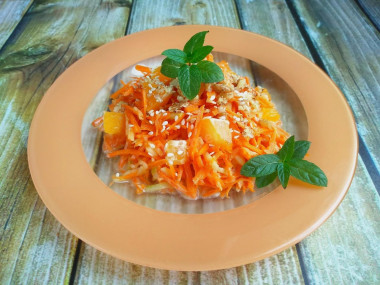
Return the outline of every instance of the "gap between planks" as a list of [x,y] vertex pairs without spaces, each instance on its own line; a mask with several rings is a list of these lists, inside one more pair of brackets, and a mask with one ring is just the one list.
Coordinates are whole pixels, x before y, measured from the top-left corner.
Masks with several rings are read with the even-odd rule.
[[368,3],[362,3],[366,1],[364,0],[354,0],[356,3],[360,8],[367,18],[370,23],[379,31],[380,31],[380,21],[379,17],[380,15],[375,15],[380,12],[380,6],[379,3],[369,3],[370,4],[379,5],[378,7],[367,7],[367,5]]
[[[293,4],[290,0],[285,0],[285,1],[300,32],[305,41],[306,44],[315,63],[327,74],[329,74],[325,65],[323,62],[321,57],[313,43],[303,24],[297,11]],[[380,188],[379,190],[380,184],[380,173],[376,166],[372,157],[371,156],[367,146],[363,140],[362,136],[358,132],[359,148],[359,153],[362,158],[366,168],[374,184],[379,195],[380,195]]]
[[[311,44],[312,45],[310,40],[308,40],[307,34],[306,32],[306,37],[302,32],[302,30],[299,25],[298,29],[299,28],[301,32],[303,37],[308,45],[309,50],[312,52],[313,57],[316,61],[318,65],[323,66],[323,64],[315,48],[310,48],[309,44]],[[77,250],[75,254],[76,259],[75,259],[74,263],[76,262],[75,266],[73,266],[73,270],[72,272],[73,276],[71,276],[70,280],[74,281],[75,279],[76,270],[78,265],[79,252],[80,252],[83,243],[79,243],[81,244],[78,244]],[[238,17],[240,24],[241,27],[244,28],[237,4],[235,0],[235,4],[238,12],[239,13],[239,17]],[[131,19],[131,17],[129,17],[126,28],[126,33],[124,34],[127,34]],[[303,265],[301,260],[300,260],[302,271],[302,275],[304,275],[305,266],[304,263]],[[135,5],[135,1],[134,2],[133,0],[132,5],[130,12],[130,16],[131,15]],[[305,276],[303,276],[306,283],[307,285],[307,282],[305,278]],[[293,13],[292,11],[292,16],[294,17]],[[313,49],[315,53],[314,55],[313,53]],[[298,252],[298,246],[297,248],[297,254]],[[298,253],[298,257],[300,258],[300,256]],[[297,21],[295,17],[296,23]],[[318,62],[319,60],[320,64]]]

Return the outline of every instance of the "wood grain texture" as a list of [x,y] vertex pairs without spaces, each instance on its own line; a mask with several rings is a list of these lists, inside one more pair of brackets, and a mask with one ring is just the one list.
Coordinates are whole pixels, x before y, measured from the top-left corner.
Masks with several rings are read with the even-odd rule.
[[236,1],[242,24],[242,28],[249,31],[260,34],[279,41],[291,47],[311,59],[312,59],[311,55],[299,30],[287,6],[285,1],[269,0],[271,1],[261,0],[250,1],[244,0],[238,0]]
[[291,1],[302,21],[329,75],[340,88],[345,95],[355,115],[358,131],[371,155],[378,171],[380,170],[380,153],[378,149],[380,138],[380,130],[378,126],[380,119],[380,34],[372,24],[366,18],[362,11],[354,1],[324,1]]
[[164,1],[140,0],[135,3],[133,11],[132,11],[130,24],[127,29],[129,34],[144,30],[166,26],[178,25],[203,24],[224,26],[238,28],[240,27],[239,20],[234,1],[229,0],[225,1],[221,1],[213,0],[209,1],[195,0],[182,0],[178,1],[174,0]]
[[[311,284],[342,284],[366,282],[370,283],[375,275],[370,271],[379,273],[379,264],[376,258],[380,242],[379,237],[380,226],[378,210],[378,196],[366,169],[361,161],[358,167],[355,179],[344,201],[330,219],[314,234],[300,243],[301,254],[306,263],[306,279]],[[268,36],[285,43],[311,58],[310,53],[297,28],[290,12],[286,7],[285,1],[256,1],[250,2],[238,1],[239,10],[246,29]],[[267,21],[265,25],[258,26],[252,21],[244,19],[257,19],[259,16]],[[360,194],[367,195],[365,200]],[[352,270],[356,267],[360,267],[360,270]],[[335,271],[339,267],[339,276]],[[368,217],[368,223],[364,217]],[[364,247],[366,251],[362,252]]]
[[80,270],[77,275],[76,284],[227,284],[225,285],[235,284],[302,284],[303,280],[297,262],[297,253],[294,247],[286,250],[279,254],[258,262],[233,268],[222,270],[199,272],[187,272],[160,270],[141,266],[119,260],[97,250],[86,244],[81,253],[81,259],[78,266]]
[[[39,198],[31,180],[27,164],[26,149],[29,126],[35,110],[43,95],[55,79],[73,62],[96,47],[119,37],[123,36],[129,13],[130,1],[89,1],[36,1],[20,23],[18,27],[1,51],[0,57],[0,146],[2,151],[0,157],[0,248],[1,252],[0,271],[0,284],[61,284],[69,280],[77,239],[61,226],[47,210]],[[52,130],[52,135],[59,131],[59,125],[56,130]]]
[[[141,266],[119,260],[94,249],[86,244],[81,250],[76,278],[76,283],[83,284],[111,283],[118,284],[246,284],[301,284],[303,280],[295,246],[279,254],[256,263],[229,269],[209,272],[183,272],[160,270]],[[134,2],[128,33],[132,33],[147,29],[170,25],[189,24],[208,24],[226,26],[239,28],[239,21],[235,6],[233,1],[171,1],[161,2],[145,0]],[[104,171],[100,171],[104,175],[109,175]],[[144,203],[149,203],[149,198]]]
[[310,284],[380,284],[380,198],[374,189],[374,186],[366,170],[362,160],[359,159],[355,177],[351,187],[346,197],[340,206],[330,219],[310,236],[300,243],[300,248],[307,270],[307,278]]
[[357,0],[357,1],[368,17],[376,27],[379,31],[380,29],[380,2],[376,0]]
[[33,0],[13,0],[11,1],[0,1],[0,50],[8,39],[29,8],[33,2]]

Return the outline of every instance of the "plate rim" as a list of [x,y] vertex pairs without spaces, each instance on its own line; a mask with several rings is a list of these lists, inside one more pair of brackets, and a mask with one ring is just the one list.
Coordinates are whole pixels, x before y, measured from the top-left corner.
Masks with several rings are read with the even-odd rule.
[[[146,266],[164,269],[190,271],[211,270],[228,268],[253,262],[267,257],[282,251],[298,242],[307,236],[325,222],[333,213],[342,201],[348,190],[353,178],[357,163],[358,149],[358,138],[353,113],[343,95],[337,86],[328,76],[325,72],[303,55],[286,45],[267,37],[250,32],[237,29],[223,27],[199,25],[186,25],[188,26],[165,27],[148,30],[129,35],[106,44],[94,50],[76,62],[63,72],[48,90],[40,103],[32,121],[28,142],[28,161],[31,174],[33,181],[40,196],[47,207],[53,214],[59,222],[81,239],[98,249],[116,257],[131,262]],[[353,155],[354,160],[351,164],[351,172],[346,179],[346,189],[340,190],[340,194],[328,209],[327,215],[322,216],[305,230],[299,233],[292,239],[288,239],[284,241],[278,246],[261,254],[259,258],[242,258],[229,261],[223,260],[209,260],[207,267],[204,263],[200,266],[193,264],[188,264],[184,262],[176,264],[172,261],[166,264],[156,260],[152,261],[148,259],[137,256],[126,256],[99,244],[98,242],[74,227],[66,218],[63,218],[64,214],[56,209],[58,201],[51,200],[51,197],[45,196],[49,193],[41,180],[41,174],[37,166],[41,166],[41,162],[36,157],[36,149],[41,149],[36,146],[38,127],[40,120],[41,113],[44,112],[45,105],[50,103],[48,100],[57,93],[67,75],[72,73],[77,69],[81,68],[85,61],[90,61],[101,53],[109,52],[119,43],[126,41],[140,40],[148,35],[157,34],[168,32],[187,33],[202,29],[206,29],[220,34],[222,32],[244,34],[245,37],[260,39],[269,44],[279,46],[288,50],[288,52],[295,53],[296,57],[301,58],[319,72],[320,76],[330,84],[341,97],[347,116],[347,110],[354,130]],[[233,209],[231,209],[221,212],[201,214],[189,214],[173,213],[159,214],[157,210],[151,209],[131,202],[123,201],[119,201],[127,207],[131,207],[131,203],[135,204],[133,208],[138,211],[144,212],[149,215],[159,215],[165,218],[175,214],[177,218],[184,215],[196,221],[206,216],[222,216],[227,212],[244,212],[250,210],[255,202]],[[112,191],[110,191],[106,194],[117,200],[124,199]],[[122,71],[122,65],[111,68],[114,70]],[[275,189],[270,196],[278,195],[279,189]],[[101,182],[99,178],[94,174],[91,179],[98,179],[97,183]],[[76,131],[76,137],[80,139],[80,131]],[[222,257],[229,257],[226,252]],[[79,159],[85,160],[83,152],[83,156]],[[87,164],[86,168],[90,168],[92,172],[91,167]]]

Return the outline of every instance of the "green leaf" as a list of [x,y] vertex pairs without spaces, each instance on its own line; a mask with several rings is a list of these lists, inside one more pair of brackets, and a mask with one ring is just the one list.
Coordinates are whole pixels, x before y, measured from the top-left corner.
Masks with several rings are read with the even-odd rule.
[[294,152],[294,144],[295,146],[294,136],[292,136],[286,140],[284,144],[280,150],[277,154],[282,161],[285,161],[290,160]]
[[196,97],[200,89],[201,83],[201,73],[197,66],[195,65],[189,66],[185,64],[184,65],[180,67],[178,75],[178,77],[180,88],[184,96],[191,100],[192,99]]
[[187,57],[186,53],[181,50],[177,49],[167,49],[161,54],[166,56],[169,58],[180,63],[186,63],[187,61]]
[[260,155],[253,158],[249,160],[245,163],[241,169],[240,173],[245,176],[250,177],[257,177],[264,176],[270,174],[271,174],[276,171],[277,167],[280,162],[279,157],[273,154],[268,154],[266,155]]
[[189,56],[191,56],[195,50],[202,47],[203,46],[206,34],[209,31],[203,31],[201,32],[200,32],[191,37],[189,41],[185,44],[183,51]]
[[278,165],[277,169],[277,173],[280,181],[284,189],[287,187],[290,175],[290,168],[288,164],[286,163],[282,163]]
[[165,58],[162,63],[162,64],[160,72],[164,75],[171,78],[177,78],[178,76],[179,70],[182,65],[187,65],[175,61],[169,58]]
[[277,174],[275,171],[274,173],[267,175],[259,177],[258,177],[255,179],[255,183],[257,188],[261,188],[266,186],[273,182],[275,179],[277,175]]
[[213,47],[211,46],[204,46],[194,50],[194,51],[189,58],[189,62],[192,63],[196,63],[204,59],[213,49]]
[[301,159],[303,159],[310,147],[311,142],[302,140],[300,141],[296,141],[294,145],[294,152],[292,158]]
[[300,180],[314,185],[326,187],[328,182],[326,175],[324,173],[319,167],[312,163],[305,160],[299,159],[292,159],[288,161],[288,165],[290,166],[290,175]]
[[202,82],[207,83],[219,82],[224,80],[224,76],[222,71],[220,67],[216,64],[212,62],[208,61],[202,61],[197,64],[197,65],[201,72],[202,76]]

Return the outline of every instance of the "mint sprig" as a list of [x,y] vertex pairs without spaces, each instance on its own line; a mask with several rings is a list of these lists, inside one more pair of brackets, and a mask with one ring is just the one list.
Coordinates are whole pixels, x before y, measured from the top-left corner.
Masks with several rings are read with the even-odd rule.
[[185,45],[183,51],[178,49],[170,49],[166,50],[161,54],[166,56],[162,63],[161,69],[161,73],[166,76],[172,78],[178,78],[180,88],[184,96],[191,100],[196,97],[199,92],[202,83],[208,83],[219,82],[225,79],[220,67],[216,64],[210,61],[202,60],[213,50],[213,46],[203,46],[207,32],[209,31],[203,31],[193,35]]
[[277,175],[284,189],[287,187],[290,175],[300,180],[310,184],[326,187],[328,182],[326,175],[324,173],[319,167],[312,163],[303,159],[307,152],[310,146],[310,142],[306,141],[295,141],[294,136],[290,136],[286,141],[280,150],[277,154],[273,154],[259,155],[247,161],[243,166],[241,170],[241,174],[248,177],[256,177],[256,186],[259,188],[267,186],[274,181]]

